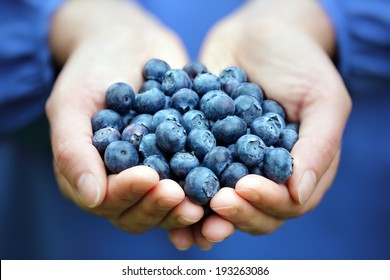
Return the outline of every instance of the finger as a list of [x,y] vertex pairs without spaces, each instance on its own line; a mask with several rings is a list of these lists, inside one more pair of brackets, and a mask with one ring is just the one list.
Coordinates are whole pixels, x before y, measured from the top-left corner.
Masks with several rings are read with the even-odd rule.
[[283,221],[262,211],[255,207],[245,199],[237,194],[233,188],[222,188],[213,198],[211,201],[211,208],[223,218],[234,224],[239,230],[253,234],[267,234],[273,232],[282,225]]
[[184,228],[180,228],[169,230],[168,235],[170,240],[175,247],[179,250],[183,251],[187,250],[194,244],[194,240],[192,232],[191,227],[186,227]]
[[193,203],[186,197],[182,202],[169,212],[162,222],[160,224],[161,227],[168,229],[183,227],[186,227],[194,224],[200,220],[203,216],[204,212],[202,207]]
[[153,227],[157,226],[172,209],[183,201],[185,196],[181,187],[176,182],[166,179],[161,181],[156,185],[135,205],[123,213],[119,218],[114,221],[114,224],[121,228],[133,233],[139,233],[144,232]]
[[201,232],[202,236],[207,240],[213,243],[217,243],[222,241],[224,240],[234,233],[235,229],[234,225],[230,222],[217,215],[211,215],[205,219],[202,225]]
[[207,250],[211,249],[214,244],[215,243],[208,240],[203,236],[202,231],[202,224],[201,222],[192,226],[192,232],[195,244],[201,249],[203,250]]
[[144,196],[155,186],[159,183],[159,177],[156,171],[147,166],[136,166],[131,168],[130,168],[123,171],[118,174],[109,175],[107,193],[105,199],[101,205],[96,209],[98,214],[109,217],[117,217],[140,200]]

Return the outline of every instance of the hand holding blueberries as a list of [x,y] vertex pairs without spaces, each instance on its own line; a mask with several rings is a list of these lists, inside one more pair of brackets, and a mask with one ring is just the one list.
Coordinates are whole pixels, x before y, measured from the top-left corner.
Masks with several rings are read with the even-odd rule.
[[[52,38],[56,60],[66,62],[46,107],[51,127],[55,169],[60,187],[64,194],[86,210],[109,219],[115,226],[132,233],[139,233],[158,226],[169,229],[171,242],[179,249],[187,249],[194,243],[206,249],[230,236],[237,229],[254,234],[270,233],[278,228],[284,220],[302,215],[317,205],[328,188],[336,172],[342,132],[350,110],[350,100],[337,72],[326,54],[330,45],[324,38],[330,32],[318,7],[309,1],[294,2],[282,1],[288,8],[281,10],[279,1],[250,1],[239,10],[213,28],[204,44],[200,58],[203,64],[189,64],[183,47],[177,37],[133,3],[98,1],[92,13],[84,2],[70,1],[56,16],[53,29],[64,29]],[[164,63],[145,69],[145,63],[151,58],[161,58]],[[193,190],[199,188],[199,182],[208,182],[204,196]],[[111,86],[120,88],[112,91],[121,93],[110,97],[105,92]],[[267,17],[269,13],[283,20],[277,20]],[[308,14],[317,20],[303,20]],[[124,103],[118,102],[118,96],[123,97]],[[296,131],[299,122],[299,139]],[[90,24],[83,24],[86,17]],[[205,218],[204,212],[212,212]]]

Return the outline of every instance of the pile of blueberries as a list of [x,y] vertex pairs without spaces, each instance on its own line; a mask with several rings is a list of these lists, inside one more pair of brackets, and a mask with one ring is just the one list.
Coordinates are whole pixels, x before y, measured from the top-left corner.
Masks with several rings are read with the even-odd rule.
[[92,141],[104,161],[108,173],[118,173],[128,168],[141,164],[149,166],[157,171],[161,179],[174,179],[182,186],[186,195],[194,202],[205,206],[221,187],[234,187],[238,180],[248,174],[257,174],[279,183],[285,182],[292,174],[293,161],[290,152],[298,137],[298,124],[287,122],[286,113],[283,107],[273,100],[267,99],[259,85],[249,82],[243,69],[236,66],[227,67],[218,76],[208,71],[205,65],[199,62],[192,62],[179,69],[172,69],[168,63],[161,59],[153,58],[146,62],[143,68],[144,83],[137,94],[129,84],[121,82],[113,83],[105,93],[106,108],[95,113],[92,119],[93,136]]

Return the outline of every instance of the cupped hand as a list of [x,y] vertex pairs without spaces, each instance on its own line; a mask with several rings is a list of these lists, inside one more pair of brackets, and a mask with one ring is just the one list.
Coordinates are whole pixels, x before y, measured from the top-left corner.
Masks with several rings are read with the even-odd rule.
[[137,166],[115,175],[107,175],[103,161],[91,141],[92,134],[91,121],[93,114],[104,107],[104,94],[109,85],[119,81],[129,83],[137,92],[142,82],[142,67],[148,59],[156,57],[166,60],[174,68],[183,66],[187,61],[187,55],[179,39],[170,31],[161,26],[153,17],[131,2],[115,1],[97,1],[69,1],[55,14],[51,35],[51,42],[54,56],[63,66],[46,106],[46,111],[50,124],[55,173],[62,192],[81,207],[95,214],[107,217],[113,224],[126,231],[133,233],[140,233],[156,226],[171,228],[184,227],[196,222],[203,216],[203,209],[187,200],[181,187],[172,180],[159,180],[158,174],[147,166]]
[[172,243],[188,244],[197,243],[204,247],[210,247],[213,242],[221,241],[233,234],[235,229],[254,234],[266,234],[274,231],[281,226],[286,219],[297,217],[306,213],[318,205],[331,184],[336,173],[339,160],[342,134],[351,109],[351,101],[344,85],[330,58],[334,45],[333,32],[327,16],[315,1],[307,0],[293,1],[283,0],[273,1],[249,1],[239,10],[216,25],[210,32],[204,43],[200,59],[213,73],[219,73],[224,67],[236,65],[241,66],[247,73],[250,81],[257,83],[264,89],[267,98],[276,100],[285,108],[289,121],[300,123],[299,139],[291,152],[294,162],[292,177],[284,184],[278,184],[262,176],[250,175],[243,177],[234,188],[223,188],[212,198],[210,206],[216,213],[192,229],[176,229],[171,232]]

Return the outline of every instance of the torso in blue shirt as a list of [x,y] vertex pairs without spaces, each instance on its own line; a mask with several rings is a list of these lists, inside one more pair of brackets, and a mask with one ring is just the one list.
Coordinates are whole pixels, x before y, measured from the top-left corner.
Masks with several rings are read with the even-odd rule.
[[[333,186],[316,209],[304,216],[287,222],[282,228],[272,234],[264,236],[253,236],[238,232],[206,253],[194,247],[185,252],[177,251],[169,242],[165,231],[157,229],[142,235],[130,235],[114,228],[107,220],[93,216],[81,210],[71,202],[64,199],[59,192],[51,171],[51,156],[47,149],[32,149],[24,144],[14,145],[6,141],[0,143],[0,175],[2,179],[0,201],[0,214],[2,226],[0,230],[0,253],[2,258],[117,259],[309,259],[388,259],[390,255],[390,213],[388,173],[390,169],[390,148],[386,147],[390,142],[389,115],[390,94],[389,81],[386,77],[383,83],[379,84],[367,78],[365,86],[353,92],[354,108],[345,133],[340,169]],[[183,1],[178,0],[156,1],[149,0],[140,2],[161,18],[163,22],[178,32],[182,37],[189,50],[191,57],[195,58],[204,35],[211,24],[243,1],[227,1],[205,0]],[[367,91],[371,86],[380,88],[372,92]],[[25,176],[21,178],[19,170],[24,170]],[[384,57],[388,59],[389,49]],[[365,1],[355,1],[356,5]],[[344,76],[348,82],[348,72]]]

